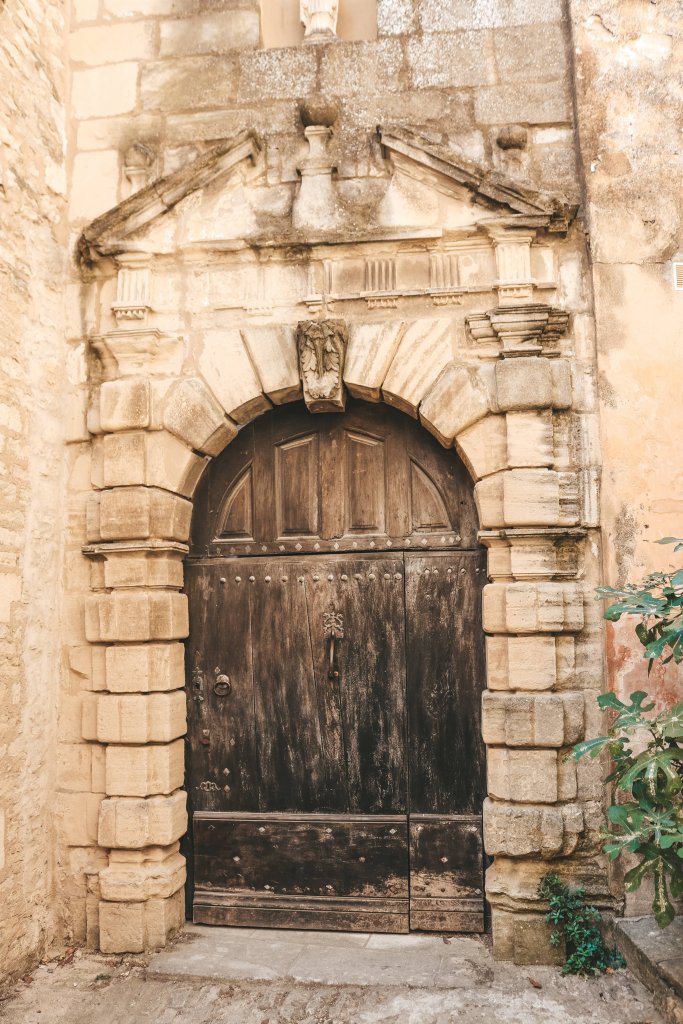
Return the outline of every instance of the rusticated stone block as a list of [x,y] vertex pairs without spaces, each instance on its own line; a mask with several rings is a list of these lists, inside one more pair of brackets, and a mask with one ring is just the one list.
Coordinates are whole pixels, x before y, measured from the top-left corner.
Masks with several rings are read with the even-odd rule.
[[545,636],[513,637],[493,636],[487,638],[487,686],[492,691],[509,690],[535,691],[552,689],[572,673],[574,665],[574,638],[570,636],[555,637]]
[[467,468],[472,479],[476,481],[505,469],[508,463],[507,446],[506,420],[505,416],[488,415],[458,434],[454,446]]
[[57,825],[61,841],[67,846],[78,847],[97,845],[98,839],[98,819],[99,811],[103,798],[103,794],[79,792],[80,793],[57,793]]
[[[110,589],[141,588],[163,588],[180,589],[183,585],[183,550],[176,550],[155,545],[138,549],[132,547],[125,550],[107,549],[103,544],[98,551],[97,567],[102,566],[104,571],[103,587]],[[98,589],[100,585],[93,582],[93,589]]]
[[[105,433],[129,430],[144,429],[150,426],[151,409],[149,380],[132,378],[106,382],[101,385],[99,396],[99,429]],[[92,430],[89,421],[89,427],[93,433],[100,432]]]
[[492,581],[499,579],[531,580],[540,581],[545,578],[551,581],[558,576],[566,578],[578,577],[581,564],[579,546],[575,538],[558,536],[558,531],[552,531],[551,535],[545,536],[542,530],[534,536],[519,536],[506,531],[502,536],[485,536],[484,541],[488,549],[488,574]]
[[163,692],[181,688],[185,685],[184,648],[181,643],[167,643],[107,647],[105,657],[104,688],[114,693]]
[[182,740],[177,740],[173,743],[153,746],[110,746],[106,747],[106,772],[105,791],[108,796],[137,796],[141,797],[171,793],[182,786],[184,774],[184,745]]
[[524,412],[511,412],[506,415],[507,433],[508,466],[512,468],[535,467],[551,467],[554,462],[553,416],[549,409]]
[[142,744],[157,742],[169,742],[185,734],[187,726],[186,717],[186,699],[183,689],[166,693],[141,694],[129,695],[101,694],[96,696],[97,704],[97,739],[104,743]]
[[90,496],[88,508],[88,541],[129,540],[156,538],[185,542],[189,537],[192,509],[191,503],[185,499],[168,491],[145,487],[127,487],[101,491]]
[[576,849],[579,837],[585,827],[582,808],[576,804],[567,804],[559,806],[502,803],[488,798],[484,801],[483,816],[485,849],[490,856],[525,857],[537,854],[546,859],[569,855]]
[[489,584],[484,588],[483,603],[484,628],[486,632],[519,634],[545,632],[572,632],[582,630],[584,623],[583,596],[580,584],[551,582],[529,583],[499,583]]
[[98,839],[100,846],[108,848],[141,849],[152,845],[167,846],[179,839],[187,829],[186,792],[179,790],[172,794],[141,799],[120,797],[103,799],[99,806]]
[[237,434],[237,427],[226,418],[222,408],[202,381],[196,377],[175,382],[166,395],[163,412],[163,426],[191,448],[208,455],[214,456],[220,453]]
[[524,803],[555,803],[558,799],[558,756],[556,750],[512,750],[500,747],[489,748],[487,761],[488,771],[488,794],[500,800]]
[[487,745],[505,745],[509,747],[553,747],[557,748],[575,743],[584,735],[584,699],[581,693],[526,694],[522,693],[494,693],[487,691],[483,693],[482,710],[482,730],[484,741]]
[[428,393],[420,406],[420,419],[424,426],[446,447],[450,447],[461,432],[485,416],[490,410],[492,402],[493,368],[488,366],[477,368],[452,362],[442,374],[435,385]]
[[153,899],[166,899],[181,889],[186,879],[186,867],[185,858],[176,851],[160,860],[145,860],[140,863],[129,863],[110,860],[110,865],[99,874],[100,892],[103,899],[115,902],[129,902]]
[[505,910],[536,911],[546,910],[547,903],[538,894],[539,883],[549,868],[570,886],[584,887],[591,903],[612,909],[614,905],[614,898],[610,892],[608,876],[604,857],[580,857],[556,858],[551,866],[543,858],[512,858],[499,855],[486,871],[486,886],[487,896],[493,906]]
[[562,409],[569,408],[572,403],[571,378],[569,363],[564,359],[546,359],[542,357],[522,357],[511,359],[505,359],[495,364],[496,393],[498,408],[503,411],[549,408]]
[[143,902],[132,902],[126,903],[99,901],[100,948],[103,953],[137,953],[164,947],[170,934],[182,926],[184,919],[184,894],[180,890],[167,899],[154,899]]
[[99,489],[114,487],[143,485],[149,487],[158,487],[187,497],[191,496],[206,465],[206,460],[197,455],[178,439],[166,431],[145,432],[141,431],[106,435],[93,441],[93,486]]
[[182,639],[188,635],[188,612],[186,595],[173,592],[137,592],[117,591],[112,593],[92,595],[86,600],[86,637],[91,642],[161,640]]
[[480,522],[483,527],[497,527],[574,525],[578,520],[578,485],[574,474],[561,474],[549,469],[512,469],[479,481],[475,488],[475,497],[479,513]]
[[546,922],[543,914],[509,912],[494,907],[492,911],[493,955],[496,960],[511,961],[518,965],[537,965],[541,964],[558,965],[564,963],[566,957],[562,946],[552,946],[550,942],[551,926]]

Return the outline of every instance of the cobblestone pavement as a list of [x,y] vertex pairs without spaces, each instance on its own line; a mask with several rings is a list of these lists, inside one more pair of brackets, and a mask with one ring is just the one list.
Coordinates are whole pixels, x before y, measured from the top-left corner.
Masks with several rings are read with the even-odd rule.
[[523,968],[494,962],[485,943],[479,939],[420,936],[338,936],[319,933],[261,933],[189,928],[168,951],[151,957],[109,957],[77,951],[65,962],[47,962],[7,992],[0,1006],[1,1024],[284,1024],[663,1024],[648,993],[627,970],[597,979],[565,978],[554,968]]

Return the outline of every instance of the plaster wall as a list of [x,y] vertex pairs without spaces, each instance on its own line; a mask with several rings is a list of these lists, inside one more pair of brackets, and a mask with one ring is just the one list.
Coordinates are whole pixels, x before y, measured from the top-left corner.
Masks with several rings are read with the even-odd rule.
[[63,287],[66,258],[66,216],[65,132],[67,91],[64,7],[59,1],[45,4],[29,0],[9,0],[0,6],[0,339],[0,976],[22,972],[43,953],[56,931],[55,871],[56,833],[53,811],[59,678],[60,596],[64,523],[63,386],[65,361]]
[[[598,5],[572,2],[578,124],[595,299],[599,393],[603,451],[602,514],[605,579],[614,585],[637,580],[646,572],[659,570],[678,561],[671,547],[655,546],[656,539],[683,533],[683,477],[677,439],[683,429],[683,407],[680,371],[683,346],[683,292],[674,290],[672,260],[683,252],[682,148],[683,96],[676,86],[683,76],[683,27],[680,4],[672,2],[653,4],[604,2]],[[682,699],[681,670],[656,668],[649,681],[638,643],[632,643],[632,623],[607,628],[609,686],[623,696],[637,689],[652,690],[661,703]]]

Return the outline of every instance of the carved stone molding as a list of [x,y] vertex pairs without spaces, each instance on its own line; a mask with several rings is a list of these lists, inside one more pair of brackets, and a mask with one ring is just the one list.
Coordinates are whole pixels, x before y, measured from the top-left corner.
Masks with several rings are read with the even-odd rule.
[[183,353],[183,345],[181,337],[164,333],[156,329],[146,329],[114,331],[92,340],[92,347],[99,357],[105,378],[110,379],[147,373],[154,374],[179,374],[182,365]]
[[111,308],[118,323],[123,327],[130,323],[135,328],[146,323],[148,314],[151,309],[151,297],[152,275],[147,255],[129,254],[119,258],[116,299]]
[[317,321],[301,321],[297,328],[297,349],[305,402],[310,412],[342,411],[345,406],[345,393],[343,383],[343,374],[348,342],[348,329],[345,321],[336,318]]
[[559,355],[559,339],[566,331],[570,315],[561,309],[544,304],[529,304],[497,308],[486,313],[470,315],[466,319],[473,340],[485,350],[482,354],[505,357],[536,355]]

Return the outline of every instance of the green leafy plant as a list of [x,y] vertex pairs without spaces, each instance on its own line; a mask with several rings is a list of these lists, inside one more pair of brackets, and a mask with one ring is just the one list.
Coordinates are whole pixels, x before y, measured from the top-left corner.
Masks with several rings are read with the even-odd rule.
[[[604,850],[612,860],[627,852],[638,857],[637,864],[624,875],[627,890],[636,890],[648,874],[654,878],[653,912],[660,927],[666,927],[676,917],[672,900],[683,895],[683,702],[658,714],[651,714],[655,707],[644,691],[631,693],[629,704],[623,703],[613,693],[600,696],[597,703],[603,710],[617,712],[606,735],[580,743],[573,748],[573,755],[578,759],[585,755],[595,758],[606,750],[612,758],[613,770],[605,779],[631,798],[608,808],[609,828],[603,830],[606,840]],[[674,572],[649,574],[639,585],[628,584],[620,589],[603,587],[598,590],[599,597],[615,596],[620,599],[606,609],[604,618],[617,622],[624,614],[639,616],[635,631],[649,662],[648,672],[655,662],[680,664],[683,659],[683,569]],[[674,545],[675,552],[683,550],[683,539],[665,538],[657,543]]]
[[556,947],[564,938],[568,957],[561,971],[565,974],[596,975],[625,965],[625,961],[616,947],[608,948],[605,944],[599,927],[601,916],[598,908],[584,903],[584,888],[578,887],[572,890],[556,874],[548,873],[540,880],[537,894],[548,903],[549,909],[545,920],[555,927],[549,940]]
[[[644,649],[644,657],[649,661],[648,674],[658,658],[665,664],[673,660],[677,665],[683,661],[683,568],[670,572],[658,572],[647,575],[639,584],[626,584],[623,588],[601,587],[596,590],[599,598],[616,598],[603,615],[609,621],[617,621],[625,614],[638,616],[641,621],[635,626],[635,632]],[[666,537],[655,543],[660,544],[673,544],[675,553],[683,550],[683,538]]]

